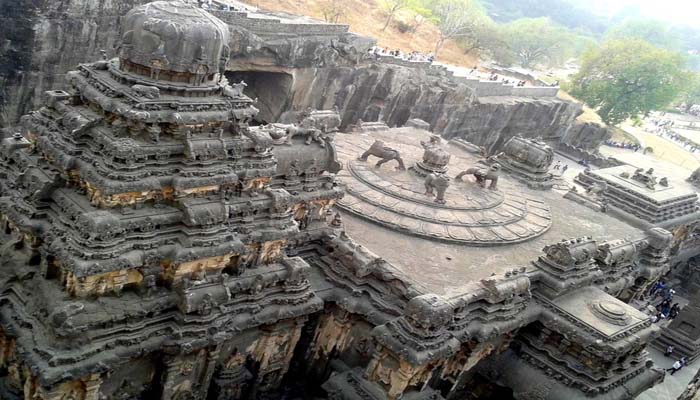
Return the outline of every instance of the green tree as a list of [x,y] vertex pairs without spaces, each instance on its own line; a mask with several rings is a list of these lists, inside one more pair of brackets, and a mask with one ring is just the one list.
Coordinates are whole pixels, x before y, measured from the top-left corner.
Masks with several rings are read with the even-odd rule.
[[520,65],[525,68],[529,68],[541,63],[560,64],[571,51],[574,36],[566,29],[553,23],[547,18],[523,18],[510,23],[505,26],[505,41],[509,50]]
[[464,36],[457,41],[458,45],[464,52],[464,54],[469,54],[477,50],[480,56],[489,55],[493,56],[501,49],[505,48],[506,44],[501,26],[486,16],[480,23],[474,26],[474,34]]
[[685,106],[685,111],[688,112],[690,108],[694,105],[700,105],[700,73],[687,73],[687,82],[684,86],[681,93],[679,99]]
[[456,39],[472,39],[478,37],[480,31],[483,26],[491,21],[487,16],[481,4],[476,0],[431,0],[426,3],[437,20],[437,24],[440,34],[434,50],[435,57],[442,48],[447,40]]
[[430,8],[426,7],[419,3],[415,3],[407,10],[411,13],[410,32],[415,34],[421,26],[426,23],[432,23],[437,24],[438,20],[433,14]]
[[570,86],[570,93],[598,111],[597,112],[607,124],[616,125],[632,117],[665,107],[678,97],[686,77],[683,71],[684,62],[680,54],[656,47],[640,39],[626,39],[605,42],[598,48],[584,55],[579,73],[574,76]]
[[323,0],[321,4],[321,11],[323,14],[325,22],[338,23],[342,17],[346,14],[347,10],[347,4],[342,0]]
[[681,39],[671,26],[661,21],[651,19],[633,18],[626,20],[620,24],[613,27],[606,33],[606,40],[623,39],[640,39],[646,41],[655,46],[670,50],[677,51],[681,49],[682,45]]
[[402,10],[411,6],[414,0],[380,0],[379,4],[380,8],[386,15],[386,19],[382,29],[383,32],[389,25],[398,12]]

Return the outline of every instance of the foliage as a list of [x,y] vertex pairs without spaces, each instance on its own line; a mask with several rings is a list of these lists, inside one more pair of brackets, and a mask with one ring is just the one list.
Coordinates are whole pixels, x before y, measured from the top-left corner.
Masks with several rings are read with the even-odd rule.
[[458,46],[463,50],[465,54],[469,54],[474,51],[478,51],[480,56],[490,55],[494,57],[507,47],[501,26],[487,17],[483,17],[486,18],[479,24],[475,24],[474,35],[468,35],[461,38],[457,41]]
[[686,83],[683,88],[679,98],[680,102],[684,103],[686,107],[686,112],[694,105],[700,105],[700,73],[688,73],[687,76],[688,78]]
[[437,24],[439,20],[433,14],[431,9],[425,6],[419,2],[415,2],[408,10],[411,15],[411,19],[409,32],[413,33],[417,32],[420,27],[421,26],[426,23],[430,23]]
[[342,17],[344,17],[347,11],[346,1],[342,0],[323,0],[321,3],[321,11],[323,15],[326,22],[333,23],[338,23]]
[[411,7],[415,3],[414,0],[380,0],[379,3],[380,8],[386,15],[386,19],[382,29],[383,32],[389,25],[398,12],[404,9]]
[[555,23],[571,29],[577,29],[588,35],[600,35],[608,29],[608,23],[605,18],[596,15],[587,10],[587,4],[578,5],[566,0],[482,0],[490,16],[496,21],[505,23],[524,18],[534,18],[547,17]]
[[619,39],[634,38],[643,40],[655,46],[678,52],[681,48],[681,41],[679,36],[673,31],[669,25],[661,21],[650,19],[635,18],[625,20],[624,22],[611,28],[606,34],[606,39],[610,40]]
[[439,38],[435,46],[434,54],[437,55],[447,40],[453,39],[474,40],[479,37],[479,33],[482,27],[491,21],[486,15],[485,11],[478,0],[432,0],[426,3],[437,20],[437,24],[440,33]]
[[514,60],[525,69],[545,62],[552,64],[562,64],[571,52],[574,36],[564,28],[554,24],[548,18],[538,18],[534,19],[527,18],[517,20],[504,26],[504,39],[511,54],[500,54],[500,57],[509,57],[507,61]]
[[686,77],[683,71],[683,59],[679,54],[658,48],[640,39],[624,39],[605,42],[600,47],[585,54],[579,73],[575,75],[571,84],[571,94],[597,110],[604,122],[615,126],[629,118],[664,107],[677,98]]

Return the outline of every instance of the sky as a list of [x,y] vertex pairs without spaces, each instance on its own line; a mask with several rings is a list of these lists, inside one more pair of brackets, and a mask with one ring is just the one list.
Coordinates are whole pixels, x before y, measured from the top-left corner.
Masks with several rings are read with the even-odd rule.
[[632,7],[637,8],[642,16],[663,20],[680,25],[687,25],[693,27],[700,28],[700,0],[593,0],[587,2],[594,11],[607,16],[613,16],[627,7]]

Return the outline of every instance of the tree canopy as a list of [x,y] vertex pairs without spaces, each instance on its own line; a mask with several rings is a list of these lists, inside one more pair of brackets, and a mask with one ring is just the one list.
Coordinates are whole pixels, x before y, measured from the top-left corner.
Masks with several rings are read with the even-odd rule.
[[446,41],[452,39],[475,39],[479,37],[479,33],[483,26],[489,23],[490,19],[486,15],[485,11],[478,0],[430,0],[426,4],[436,19],[440,35],[435,47],[434,53],[436,56]]
[[599,48],[590,51],[584,55],[579,73],[574,76],[570,89],[570,93],[597,110],[604,122],[615,126],[629,118],[663,108],[677,98],[687,76],[683,70],[684,62],[680,54],[656,47],[640,39],[623,39],[604,42]]
[[573,36],[568,30],[551,22],[548,18],[523,18],[507,24],[504,28],[504,40],[514,60],[523,67],[529,68],[541,63],[560,64],[572,48]]
[[634,18],[625,20],[624,22],[611,28],[606,34],[606,39],[621,39],[632,38],[641,39],[655,46],[674,51],[680,50],[682,46],[681,40],[677,33],[667,24],[661,21],[650,19]]

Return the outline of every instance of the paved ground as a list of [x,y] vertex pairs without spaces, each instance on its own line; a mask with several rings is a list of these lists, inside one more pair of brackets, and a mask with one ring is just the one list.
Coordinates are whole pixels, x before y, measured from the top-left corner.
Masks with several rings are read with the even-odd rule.
[[[679,395],[683,392],[688,384],[692,379],[700,367],[700,362],[696,361],[672,375],[668,371],[663,382],[644,392],[635,399],[639,400],[676,400]],[[665,357],[661,351],[651,348],[649,350],[651,356],[657,368],[669,369],[676,360],[671,357]]]

